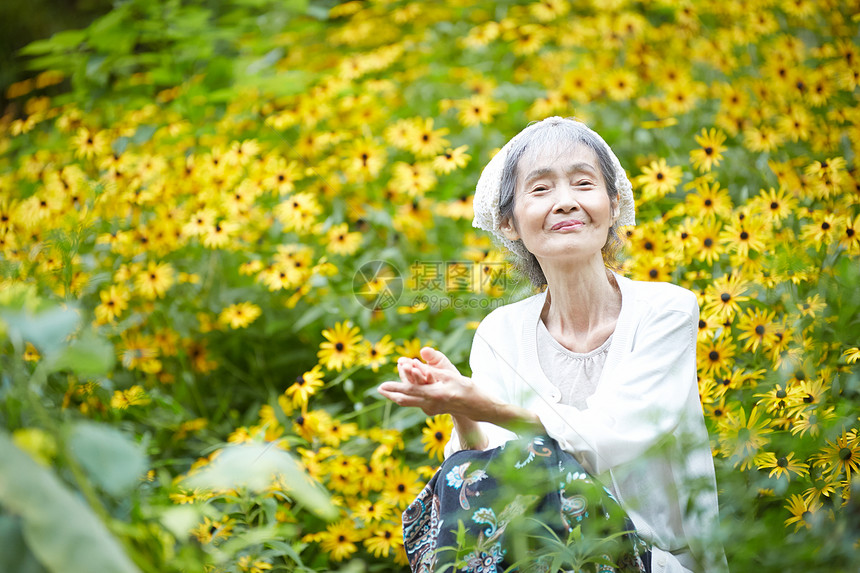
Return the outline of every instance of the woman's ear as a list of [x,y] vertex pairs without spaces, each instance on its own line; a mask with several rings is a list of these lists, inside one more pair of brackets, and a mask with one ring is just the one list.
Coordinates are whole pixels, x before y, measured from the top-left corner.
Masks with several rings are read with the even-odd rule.
[[520,239],[520,237],[513,222],[512,217],[508,217],[501,221],[499,227],[501,232],[504,237],[511,241],[515,241]]
[[620,217],[620,203],[619,194],[616,194],[614,198],[611,201],[611,222],[610,226],[614,225]]

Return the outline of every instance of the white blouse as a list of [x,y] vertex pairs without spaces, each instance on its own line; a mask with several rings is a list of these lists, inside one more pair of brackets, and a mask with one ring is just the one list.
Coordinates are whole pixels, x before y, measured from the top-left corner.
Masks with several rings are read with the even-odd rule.
[[598,347],[588,352],[582,353],[574,352],[566,348],[551,335],[543,321],[540,319],[537,331],[537,352],[540,365],[545,375],[561,392],[560,403],[568,406],[572,406],[582,410],[587,408],[586,401],[596,390],[611,344],[612,335]]

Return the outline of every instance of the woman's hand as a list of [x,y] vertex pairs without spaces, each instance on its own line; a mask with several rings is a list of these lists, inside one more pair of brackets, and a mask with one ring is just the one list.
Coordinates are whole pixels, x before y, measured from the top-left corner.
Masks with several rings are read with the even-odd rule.
[[463,448],[487,448],[487,438],[477,422],[488,422],[516,432],[538,433],[543,431],[543,426],[537,415],[521,407],[500,402],[487,395],[474,385],[470,379],[462,375],[444,354],[432,348],[425,347],[419,352],[426,363],[403,357],[397,361],[401,382],[385,382],[378,387],[382,395],[400,405],[418,407],[427,415],[447,413],[452,415],[452,419]]
[[386,382],[379,386],[380,394],[402,406],[419,407],[427,416],[445,413],[469,417],[487,407],[489,399],[480,393],[472,384],[470,379],[462,375],[444,354],[430,347],[425,347],[419,352],[426,363],[416,359],[401,357],[397,364],[400,382]]

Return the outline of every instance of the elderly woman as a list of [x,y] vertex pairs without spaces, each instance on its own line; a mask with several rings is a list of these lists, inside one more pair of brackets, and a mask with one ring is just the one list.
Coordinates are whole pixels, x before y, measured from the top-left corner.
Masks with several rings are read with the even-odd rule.
[[[421,350],[424,361],[401,358],[398,364],[400,380],[381,384],[379,392],[399,405],[420,407],[427,414],[450,413],[455,426],[443,466],[404,515],[405,542],[413,570],[434,571],[449,563],[455,571],[501,571],[523,555],[513,555],[521,539],[504,539],[514,516],[527,516],[538,508],[556,508],[541,515],[558,541],[556,554],[574,549],[577,542],[566,535],[578,527],[615,541],[616,549],[591,565],[595,571],[716,571],[725,569],[725,556],[709,542],[718,517],[714,468],[697,388],[696,365],[697,302],[693,293],[672,284],[632,281],[609,269],[620,246],[618,228],[635,224],[631,185],[616,156],[599,135],[577,120],[554,117],[529,125],[502,148],[486,167],[476,188],[474,225],[491,233],[513,253],[517,265],[543,292],[492,311],[476,329],[470,358],[471,378],[464,376],[442,353],[429,347]],[[531,479],[506,498],[495,494],[511,477],[507,465],[522,469]],[[599,522],[620,511],[627,521],[614,522],[616,530],[635,529],[628,535],[614,536]],[[470,553],[462,548],[464,536],[471,531],[478,539]],[[529,497],[531,487],[548,480],[550,489]],[[602,545],[589,550],[602,556]]]

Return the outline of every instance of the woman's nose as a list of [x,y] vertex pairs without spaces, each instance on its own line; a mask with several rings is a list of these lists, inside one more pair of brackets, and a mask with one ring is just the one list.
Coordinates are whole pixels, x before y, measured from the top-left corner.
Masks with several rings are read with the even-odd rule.
[[575,191],[572,186],[565,184],[557,186],[556,191],[556,203],[555,208],[556,212],[565,212],[578,209],[579,205],[575,195]]

